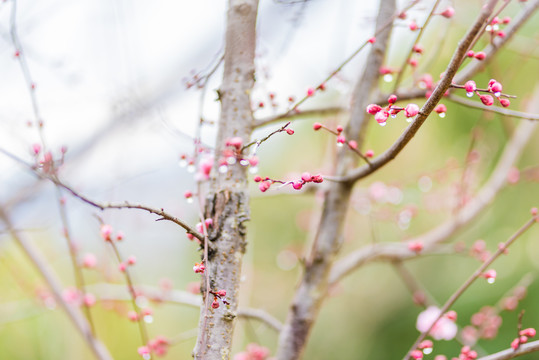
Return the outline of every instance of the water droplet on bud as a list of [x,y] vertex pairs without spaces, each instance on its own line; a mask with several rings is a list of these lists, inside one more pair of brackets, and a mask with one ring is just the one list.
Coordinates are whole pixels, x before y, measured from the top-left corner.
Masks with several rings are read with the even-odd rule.
[[496,97],[500,97],[501,93],[502,92],[495,92],[494,95]]
[[191,164],[187,166],[187,171],[190,173],[194,173],[195,171],[195,166],[192,164]]
[[441,118],[445,118],[446,114],[447,113],[439,113],[439,117]]
[[249,161],[246,159],[242,159],[241,161],[240,159],[240,163],[242,166],[246,166],[249,165]]
[[471,97],[475,94],[472,92],[467,92],[466,95],[467,97]]
[[386,126],[387,122],[383,122],[378,124],[381,126]]
[[221,165],[218,170],[219,172],[219,173],[223,174],[227,172],[228,170],[228,166],[226,165]]
[[487,279],[487,283],[492,284],[495,282],[495,278],[491,277]]
[[393,76],[391,74],[387,74],[383,76],[383,80],[386,82],[391,82],[393,80]]
[[411,123],[413,119],[412,117],[408,117],[407,119],[406,117],[406,121],[409,123]]

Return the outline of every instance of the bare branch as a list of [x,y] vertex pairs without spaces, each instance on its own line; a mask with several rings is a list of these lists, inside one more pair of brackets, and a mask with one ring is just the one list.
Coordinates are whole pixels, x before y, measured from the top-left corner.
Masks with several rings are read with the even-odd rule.
[[497,113],[503,115],[530,120],[539,121],[539,114],[525,113],[526,112],[517,111],[497,106],[486,106],[479,102],[472,101],[462,97],[457,96],[450,94],[448,99],[456,103],[472,108],[485,111]]
[[[199,308],[203,305],[202,297],[185,291],[176,290],[168,291],[164,291],[156,287],[144,285],[135,285],[136,291],[154,301],[161,302],[165,302]],[[263,323],[278,332],[282,329],[282,323],[276,318],[262,309],[250,308],[238,308],[235,314],[230,314],[232,317],[237,316],[241,318],[257,320]],[[118,300],[129,301],[130,297],[126,290],[126,286],[102,283],[89,286],[94,294],[98,295],[101,300]]]
[[539,351],[539,340],[523,344],[516,350],[512,349],[513,348],[508,349],[486,356],[476,359],[479,360],[506,360],[515,358],[530,353]]
[[274,122],[283,121],[289,121],[301,119],[309,119],[313,117],[322,116],[320,117],[329,116],[334,116],[339,115],[345,113],[347,109],[340,107],[328,107],[326,108],[313,109],[298,111],[300,112],[288,112],[278,115],[260,119],[255,120],[254,127],[256,128],[261,127]]
[[105,346],[97,339],[93,335],[90,327],[84,316],[79,309],[67,303],[62,296],[63,285],[51,268],[34,247],[29,239],[21,232],[15,230],[11,221],[6,213],[0,208],[0,218],[5,224],[11,236],[35,266],[40,275],[41,275],[50,289],[57,303],[59,303],[77,330],[88,345],[96,358],[100,360],[112,360],[112,357]]

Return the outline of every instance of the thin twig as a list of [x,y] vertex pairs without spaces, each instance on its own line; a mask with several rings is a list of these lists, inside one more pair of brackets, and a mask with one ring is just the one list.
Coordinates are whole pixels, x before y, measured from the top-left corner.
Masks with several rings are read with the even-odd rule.
[[486,106],[481,103],[469,100],[465,98],[451,94],[448,97],[448,99],[454,102],[465,106],[471,108],[496,113],[507,116],[535,121],[539,121],[539,114],[535,114],[518,111],[505,108],[498,106]]

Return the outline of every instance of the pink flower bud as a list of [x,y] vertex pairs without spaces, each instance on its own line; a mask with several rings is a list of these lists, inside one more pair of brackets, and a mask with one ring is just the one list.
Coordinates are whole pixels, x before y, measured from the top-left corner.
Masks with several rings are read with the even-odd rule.
[[394,104],[397,100],[397,96],[393,94],[389,96],[388,101],[389,104]]
[[504,107],[509,107],[510,105],[510,101],[507,99],[500,99],[500,104]]
[[216,309],[219,308],[220,305],[217,299],[218,298],[214,298],[214,299],[211,305],[212,307],[212,308]]
[[127,267],[127,265],[123,262],[118,265],[118,269],[122,272],[126,272],[125,271]]
[[470,50],[469,52],[468,50],[467,57],[474,57],[475,55],[474,51]]
[[204,222],[206,226],[207,227],[211,227],[213,224],[213,220],[212,218],[208,218],[204,220]]
[[337,143],[342,144],[344,144],[346,141],[345,137],[341,135],[337,136]]
[[389,116],[389,113],[386,111],[378,111],[375,116],[375,120],[380,124],[385,124]]
[[421,342],[418,347],[420,349],[433,348],[433,342],[430,340],[425,340]]
[[293,184],[292,185],[295,190],[300,190],[302,188],[303,184],[302,182],[298,181],[297,182],[293,182]]
[[409,250],[414,252],[417,253],[421,252],[423,248],[423,243],[419,242],[412,242],[408,243],[408,248]]
[[322,124],[318,123],[314,123],[313,125],[313,129],[316,131],[320,129],[321,127],[322,129]]
[[419,112],[419,108],[418,105],[414,104],[408,104],[405,108],[405,116],[409,118],[412,117],[416,116]]
[[410,355],[413,359],[418,360],[423,359],[423,352],[421,351],[416,349],[411,352]]
[[512,349],[517,350],[520,344],[519,339],[520,338],[515,338],[511,343],[511,348],[514,348]]
[[130,256],[127,260],[127,264],[130,265],[134,265],[136,262],[136,257],[134,256]]
[[497,36],[502,37],[500,38],[504,38],[506,35],[507,34],[503,31],[498,31]]
[[294,134],[294,130],[287,128],[286,131],[288,135],[293,135]]
[[40,153],[41,149],[41,145],[36,143],[32,145],[32,150],[34,154],[34,155],[38,155]]
[[323,177],[320,175],[314,175],[312,178],[312,182],[317,183],[322,183],[323,181]]
[[226,142],[227,147],[228,146],[230,146],[234,147],[239,150],[242,147],[243,141],[241,137],[234,137],[230,139]]
[[473,92],[477,89],[476,84],[473,80],[470,80],[465,83],[465,88],[466,92],[470,92],[469,93]]
[[534,208],[531,208],[530,212],[532,215],[533,216],[534,216],[538,215],[539,211],[537,207],[532,207]]
[[313,88],[308,88],[307,92],[307,96],[309,96],[309,97],[314,95],[315,91]]
[[389,67],[385,66],[381,66],[379,69],[379,73],[382,75],[392,74],[395,71]]
[[253,156],[248,160],[250,165],[253,166],[254,166],[258,165],[259,161],[259,160],[257,156]]
[[376,38],[374,37],[372,37],[367,41],[372,44],[376,42]]
[[264,182],[260,182],[259,187],[260,191],[263,192],[267,191],[270,188],[271,184],[269,181],[262,181]]
[[413,31],[417,30],[418,28],[418,26],[415,21],[412,20],[409,24],[409,26],[408,24],[410,30]]
[[187,199],[191,198],[193,195],[194,194],[190,191],[186,191],[184,194],[184,197]]
[[[369,104],[366,109],[367,113],[371,114],[372,115],[376,115],[378,112],[382,110],[382,107],[376,104]],[[320,124],[316,123],[313,126],[315,130],[318,130],[321,126]],[[316,126],[319,125],[319,126],[317,129]]]
[[447,111],[447,109],[445,105],[444,104],[440,104],[435,107],[434,111],[438,113],[439,114],[448,112]]
[[137,312],[133,311],[129,311],[127,314],[127,316],[129,320],[134,322],[138,320],[138,316]]
[[312,175],[310,173],[306,172],[302,174],[301,178],[304,182],[308,182],[312,181]]
[[502,87],[501,83],[497,82],[495,82],[488,88],[494,93],[499,93],[501,92],[503,87]]
[[507,16],[508,17],[504,17],[502,21],[503,24],[509,24],[511,22],[511,18]]
[[91,253],[89,253],[85,255],[82,262],[82,267],[90,269],[95,268],[95,267],[97,263],[97,259],[95,255]]
[[146,357],[150,354],[150,350],[148,346],[142,346],[138,348],[138,354],[145,358]]
[[318,87],[318,90],[319,88],[322,92],[323,91],[327,88],[326,87],[325,83],[321,83]]
[[374,151],[372,150],[368,150],[365,152],[365,156],[368,158],[372,158],[374,155]]
[[535,337],[536,333],[536,330],[533,328],[527,328],[523,330],[521,330],[519,334],[522,336],[533,337]]
[[451,310],[447,312],[444,316],[448,319],[452,321],[456,321],[457,317],[457,313],[455,311]]
[[337,130],[338,133],[341,133],[343,131],[343,127],[340,125],[338,125],[336,130]]
[[186,235],[189,240],[193,240],[194,239],[194,235],[190,233],[187,233]]
[[262,179],[259,175],[255,175],[257,176],[254,176],[253,180],[256,182],[258,182],[262,181]]
[[489,106],[493,105],[494,101],[493,97],[489,95],[480,95],[480,99],[484,105]]
[[443,11],[440,15],[441,15],[446,18],[450,18],[454,15],[455,11],[456,10],[452,7],[448,7],[447,9]]
[[409,60],[409,64],[413,67],[415,67],[419,64],[418,63],[417,59],[413,59],[413,58]]
[[358,145],[356,141],[352,140],[348,142],[348,146],[352,149],[357,149]]
[[483,52],[479,52],[474,55],[474,56],[476,59],[481,61],[485,59],[486,58],[486,54]]
[[105,224],[103,225],[102,225],[100,230],[101,232],[101,237],[105,240],[107,241],[111,241],[112,228],[111,225]]
[[226,295],[226,291],[224,290],[221,290],[217,291],[217,294],[222,297],[225,297]]
[[413,46],[413,51],[420,54],[423,54],[424,49],[421,45],[417,44]]

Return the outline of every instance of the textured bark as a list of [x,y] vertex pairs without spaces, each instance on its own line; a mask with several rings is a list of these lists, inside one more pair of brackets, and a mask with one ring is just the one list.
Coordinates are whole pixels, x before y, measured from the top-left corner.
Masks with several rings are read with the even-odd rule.
[[[300,358],[317,315],[327,292],[329,272],[336,256],[341,248],[343,237],[343,229],[352,188],[352,183],[331,183],[326,193],[321,218],[311,252],[305,264],[304,274],[296,292],[284,326],[280,336],[277,356],[279,360]],[[378,79],[378,69],[383,63],[385,51],[391,30],[390,27],[379,34],[369,57],[369,61],[354,90],[351,112],[351,118],[345,130],[345,134],[348,139],[356,139],[361,147],[367,122],[364,109],[368,105],[373,93],[377,89]],[[341,151],[338,155],[336,173],[339,177],[343,175],[357,162],[357,156],[349,151]],[[395,13],[395,0],[382,0],[377,20],[377,28],[382,27]]]
[[[213,300],[212,294],[201,308],[198,339],[194,354],[195,359],[229,359],[234,325],[238,303],[238,294],[242,260],[246,245],[244,224],[249,217],[246,169],[238,163],[229,167],[228,171],[223,175],[217,171],[219,159],[228,139],[240,136],[246,143],[249,139],[252,131],[253,119],[249,94],[254,84],[254,61],[256,37],[256,19],[258,0],[230,0],[227,16],[227,23],[223,82],[220,89],[221,113],[216,144],[215,164],[209,193],[206,200],[204,217],[213,219],[213,225],[208,234],[208,259],[206,259],[206,273],[209,278],[210,290],[215,291],[223,289],[227,292],[226,300],[230,303],[229,307],[222,305],[217,309],[205,306]],[[206,278],[202,279],[202,293],[206,294]]]

